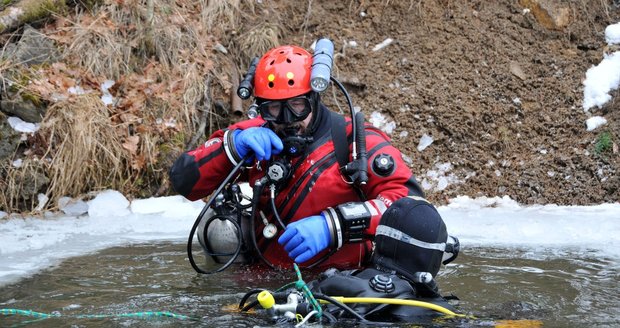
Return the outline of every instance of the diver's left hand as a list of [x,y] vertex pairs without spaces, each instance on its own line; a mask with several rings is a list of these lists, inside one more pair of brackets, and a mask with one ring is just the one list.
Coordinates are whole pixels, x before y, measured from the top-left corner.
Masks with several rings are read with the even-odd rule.
[[329,230],[326,219],[323,215],[317,215],[298,220],[289,224],[284,232],[278,240],[279,244],[283,245],[289,256],[297,263],[301,263],[309,260],[317,254],[327,248],[331,241]]

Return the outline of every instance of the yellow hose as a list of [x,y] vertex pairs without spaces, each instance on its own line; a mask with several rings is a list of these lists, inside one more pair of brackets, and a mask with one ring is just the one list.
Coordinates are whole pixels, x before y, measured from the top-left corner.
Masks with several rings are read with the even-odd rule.
[[[398,305],[415,306],[425,308],[437,311],[446,315],[460,317],[465,317],[465,315],[456,313],[442,306],[427,302],[421,301],[401,299],[387,298],[359,297],[336,297],[332,296],[332,298],[342,303],[363,303],[386,304]],[[329,302],[321,299],[321,303],[329,303]]]

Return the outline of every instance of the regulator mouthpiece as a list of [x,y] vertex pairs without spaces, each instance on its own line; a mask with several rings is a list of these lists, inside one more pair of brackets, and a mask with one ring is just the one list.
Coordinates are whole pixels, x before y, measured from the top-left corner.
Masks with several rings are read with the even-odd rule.
[[333,61],[334,44],[329,39],[325,38],[321,38],[316,42],[312,65],[310,82],[312,90],[316,92],[322,92],[328,87],[330,79]]

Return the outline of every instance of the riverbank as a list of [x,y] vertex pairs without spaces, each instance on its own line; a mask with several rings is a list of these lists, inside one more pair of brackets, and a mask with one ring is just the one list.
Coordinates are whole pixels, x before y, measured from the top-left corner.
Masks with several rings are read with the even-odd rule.
[[[329,36],[337,46],[334,75],[346,85],[355,103],[372,123],[390,130],[392,141],[403,153],[430,200],[441,205],[460,195],[475,197],[505,195],[523,204],[593,205],[620,200],[620,105],[617,84],[607,80],[603,93],[591,97],[586,81],[593,69],[612,73],[615,66],[602,64],[618,52],[616,45],[606,38],[606,27],[620,22],[620,8],[615,1],[596,1],[586,5],[582,0],[500,1],[482,3],[471,1],[441,3],[425,1],[307,3],[305,7],[285,1],[243,2],[230,0],[204,4],[153,2],[152,13],[140,4],[102,4],[88,10],[76,10],[31,28],[24,28],[6,37],[1,69],[3,82],[0,122],[0,210],[7,212],[37,211],[42,193],[48,200],[42,208],[58,208],[61,197],[90,199],[92,190],[116,189],[131,198],[173,195],[165,173],[180,152],[196,146],[213,131],[243,118],[249,103],[234,101],[234,86],[252,58],[277,44],[293,43],[308,49],[317,37]],[[26,122],[41,124],[35,133],[14,133],[7,118],[30,113]],[[345,103],[329,90],[322,98],[334,111]]]

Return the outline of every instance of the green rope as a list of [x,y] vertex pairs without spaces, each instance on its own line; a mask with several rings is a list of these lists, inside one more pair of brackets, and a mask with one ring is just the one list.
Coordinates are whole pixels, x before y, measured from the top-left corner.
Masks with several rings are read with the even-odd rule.
[[92,319],[109,318],[142,318],[165,317],[183,320],[199,321],[200,319],[188,316],[165,311],[157,311],[135,312],[131,313],[109,314],[71,315],[73,316],[64,315],[64,316],[59,313],[54,313],[54,314],[38,312],[30,310],[12,309],[2,308],[0,311],[0,315],[18,315],[43,319],[59,317],[84,318]]
[[36,312],[31,310],[9,309],[6,309],[2,308],[4,309],[0,309],[0,314],[5,315],[18,315],[31,317],[38,318],[47,318],[58,317],[61,315],[59,314],[49,314],[40,312]]
[[294,268],[298,279],[295,283],[296,288],[304,293],[314,309],[317,313],[316,315],[319,319],[322,315],[322,308],[319,303],[314,297],[312,293],[303,280],[298,266],[294,262]]

